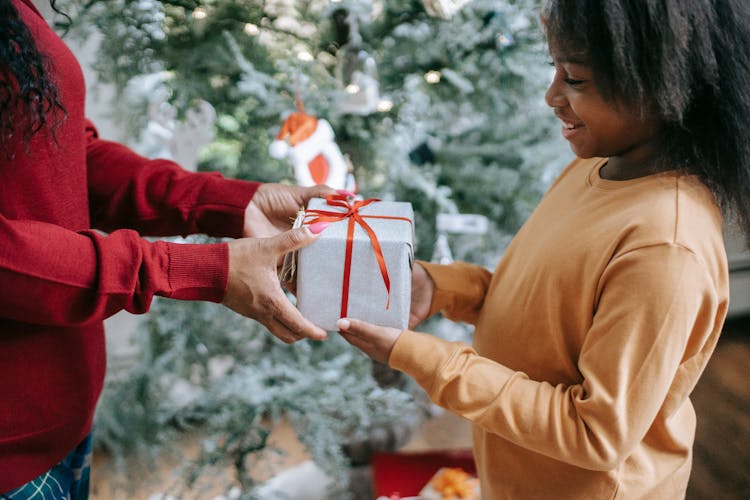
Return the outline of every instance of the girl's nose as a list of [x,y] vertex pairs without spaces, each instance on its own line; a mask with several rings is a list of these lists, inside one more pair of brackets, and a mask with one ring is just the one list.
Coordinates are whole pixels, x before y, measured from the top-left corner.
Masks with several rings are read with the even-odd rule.
[[564,84],[564,79],[559,70],[556,70],[554,74],[547,90],[544,95],[544,100],[550,108],[563,108],[568,105],[568,100],[565,96],[562,87]]
[[564,107],[566,102],[565,98],[559,90],[559,87],[555,78],[550,84],[545,94],[545,101],[550,107],[555,108]]

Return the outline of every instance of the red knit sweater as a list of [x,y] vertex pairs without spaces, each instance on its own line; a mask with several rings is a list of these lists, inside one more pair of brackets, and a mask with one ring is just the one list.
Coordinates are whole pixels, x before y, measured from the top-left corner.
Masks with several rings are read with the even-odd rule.
[[28,0],[12,0],[42,51],[48,56],[67,116],[54,141],[48,129],[35,134],[27,152],[20,140],[13,144],[15,156],[0,155],[0,407],[0,493],[27,482],[59,462],[90,430],[105,371],[105,346],[102,320],[123,309],[138,314],[147,311],[154,295],[187,300],[221,301],[225,292],[228,268],[228,249],[225,243],[198,245],[146,241],[140,234],[153,236],[198,233],[235,237],[241,234],[245,208],[259,185],[255,183],[225,179],[218,174],[188,173],[167,160],[148,160],[120,145],[100,139],[84,114],[85,88],[82,72],[75,58]]

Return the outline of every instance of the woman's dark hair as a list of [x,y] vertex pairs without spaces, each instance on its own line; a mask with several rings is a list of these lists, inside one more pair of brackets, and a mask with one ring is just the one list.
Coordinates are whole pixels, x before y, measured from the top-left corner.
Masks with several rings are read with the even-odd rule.
[[[51,125],[53,130],[64,120],[65,110],[60,101],[56,84],[49,76],[47,59],[39,50],[28,28],[22,21],[17,10],[10,0],[0,0],[0,153],[12,155],[9,149],[9,142],[16,133],[27,145],[33,135],[46,126]],[[55,0],[51,0],[50,4],[55,11],[64,15],[55,5]]]
[[547,0],[542,15],[548,38],[565,51],[583,52],[600,88],[605,96],[617,96],[645,111],[657,113],[665,121],[664,160],[681,170],[698,176],[708,185],[727,214],[734,216],[748,239],[750,235],[750,0]]

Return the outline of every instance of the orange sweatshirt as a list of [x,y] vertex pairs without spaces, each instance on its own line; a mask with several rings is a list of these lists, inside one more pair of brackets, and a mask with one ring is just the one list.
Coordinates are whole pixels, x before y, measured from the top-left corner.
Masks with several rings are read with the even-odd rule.
[[494,273],[462,262],[446,266],[423,263],[436,285],[431,311],[442,311],[448,318],[476,324],[473,347],[406,330],[401,334],[391,354],[390,365],[412,376],[438,404],[473,422],[474,449],[484,499],[676,499],[684,496],[689,476],[696,419],[689,396],[716,345],[728,306],[728,276],[721,215],[709,190],[696,178],[669,172],[626,181],[605,181],[598,174],[606,159],[575,160],[565,169],[512,242]]

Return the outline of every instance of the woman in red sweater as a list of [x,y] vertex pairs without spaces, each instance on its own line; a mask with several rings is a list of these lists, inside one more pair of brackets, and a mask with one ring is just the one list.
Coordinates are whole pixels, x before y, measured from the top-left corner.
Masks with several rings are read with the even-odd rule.
[[[260,321],[276,336],[288,343],[304,338],[323,339],[327,334],[304,319],[286,298],[276,276],[276,262],[282,254],[312,242],[324,226],[284,232],[290,218],[310,197],[328,194],[329,187],[299,188],[226,179],[216,173],[189,173],[170,161],[145,159],[119,144],[102,140],[84,114],[85,88],[80,65],[29,0],[0,0],[0,284],[0,401],[0,497],[25,498],[24,485],[44,489],[55,498],[87,498],[87,484],[80,477],[95,408],[103,383],[105,368],[104,319],[121,310],[144,314],[155,295],[176,299],[220,302],[237,312]],[[140,236],[182,235],[196,233],[237,238],[226,244],[180,244],[147,240]]]

